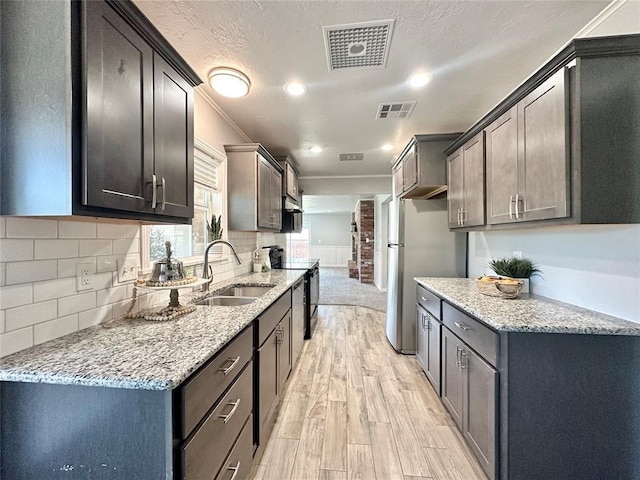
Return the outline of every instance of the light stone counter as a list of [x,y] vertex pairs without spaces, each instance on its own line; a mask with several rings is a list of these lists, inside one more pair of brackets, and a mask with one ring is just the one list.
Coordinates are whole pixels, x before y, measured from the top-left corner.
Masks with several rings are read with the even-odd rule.
[[[298,280],[304,276],[304,270],[271,270],[270,272],[245,275],[212,285],[210,293],[234,284],[275,285],[271,290],[251,304],[240,306],[198,306],[195,312],[167,322],[157,322],[141,320],[115,319],[45,343],[0,359],[0,380],[37,383],[66,384],[152,390],[169,390],[177,386],[257,317]],[[190,303],[204,296],[203,292],[184,294],[187,290],[180,290],[181,304]]]
[[640,336],[640,323],[633,322],[546,298],[526,294],[516,299],[503,299],[484,295],[479,293],[474,279],[454,278],[417,277],[413,279],[427,289],[456,307],[483,322],[499,332],[525,332]]

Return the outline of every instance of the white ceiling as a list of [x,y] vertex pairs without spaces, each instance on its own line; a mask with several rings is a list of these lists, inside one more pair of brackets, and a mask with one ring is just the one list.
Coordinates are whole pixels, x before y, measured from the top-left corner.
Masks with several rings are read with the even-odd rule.
[[[608,5],[609,0],[516,1],[260,1],[135,0],[135,2],[205,81],[214,66],[229,66],[240,69],[251,78],[251,93],[242,99],[227,99],[215,93],[206,85],[201,87],[253,141],[261,142],[274,154],[293,154],[302,176],[389,174],[391,157],[398,154],[413,134],[463,131],[495,105]],[[395,23],[386,69],[328,72],[322,27],[326,26],[394,18]],[[417,104],[410,119],[375,120],[376,110],[380,102],[417,100]],[[409,76],[420,69],[433,73],[433,82],[421,90],[412,90],[404,83]],[[282,86],[290,80],[302,80],[309,88],[305,96],[294,98],[285,95]],[[359,162],[338,162],[337,154],[363,151],[365,159]],[[324,151],[316,155],[307,150],[313,145],[321,145]],[[391,143],[394,148],[389,153],[378,150],[383,143]]]

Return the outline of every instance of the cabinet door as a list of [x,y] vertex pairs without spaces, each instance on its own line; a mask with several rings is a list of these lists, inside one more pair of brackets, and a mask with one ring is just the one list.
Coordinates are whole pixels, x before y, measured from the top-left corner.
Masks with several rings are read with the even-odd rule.
[[291,333],[291,312],[289,312],[282,320],[279,326],[280,332],[278,360],[279,364],[278,369],[279,373],[278,378],[278,391],[280,395],[283,391],[284,387],[291,371],[292,362],[291,361],[291,342],[292,338]]
[[403,180],[403,192],[410,189],[418,183],[418,160],[416,151],[418,147],[414,145],[410,152],[406,155],[402,162]]
[[275,329],[258,350],[258,359],[259,363],[257,383],[259,387],[258,412],[259,440],[260,445],[264,444],[268,437],[269,428],[267,428],[272,414],[278,398],[277,368],[278,336]]
[[428,367],[428,333],[427,329],[428,315],[425,309],[421,306],[417,304],[416,309],[417,324],[416,325],[416,359],[420,366],[426,374]]
[[484,175],[485,169],[484,158],[485,154],[484,147],[484,132],[481,132],[462,147],[463,153],[463,200],[461,216],[463,227],[485,225],[485,214]]
[[449,228],[457,228],[461,226],[460,219],[460,212],[462,208],[463,194],[463,164],[462,149],[460,148],[447,158],[448,191],[447,195],[448,213],[448,219]]
[[498,372],[467,347],[464,346],[461,357],[461,365],[464,372],[464,383],[463,434],[490,479],[494,479],[496,474],[495,467],[497,440],[496,434],[497,418],[497,404]]
[[517,109],[515,106],[485,129],[486,153],[487,207],[487,224],[498,224],[511,222],[515,220],[515,196],[517,192],[517,166],[518,150]]
[[395,169],[393,171],[393,177],[394,197],[398,197],[402,194],[403,190],[403,169],[402,162],[399,162]]
[[83,66],[86,79],[83,119],[85,135],[83,150],[83,176],[82,204],[92,206],[139,212],[151,211],[150,207],[153,164],[153,52],[150,46],[118,15],[105,2],[87,2],[82,4],[85,17]]
[[431,316],[432,315],[427,314],[426,328],[427,336],[427,367],[425,372],[429,380],[438,394],[439,396],[441,392],[441,335],[442,325]]
[[280,230],[282,226],[282,198],[281,194],[282,184],[282,176],[279,172],[272,168],[270,168],[270,180],[271,184],[270,188],[271,222],[271,227]]
[[294,170],[289,163],[286,163],[285,174],[286,191],[286,195],[287,195],[293,198],[297,198],[297,177]]
[[569,215],[569,157],[567,151],[567,133],[565,83],[566,70],[562,69],[518,103],[518,191],[517,208],[518,216],[522,215],[522,220],[539,220],[565,217]]
[[166,215],[188,218],[193,218],[193,163],[194,137],[193,114],[193,87],[165,61],[158,54],[154,54],[154,144],[155,152],[154,171],[158,185],[156,212]]
[[462,370],[460,367],[460,354],[463,343],[446,328],[442,328],[442,400],[445,406],[450,413],[459,428],[462,428],[463,402],[463,387]]
[[259,227],[272,228],[272,222],[273,222],[271,206],[271,180],[272,170],[267,160],[258,154],[258,174],[257,178],[258,184],[258,196],[257,201],[258,215],[257,222]]

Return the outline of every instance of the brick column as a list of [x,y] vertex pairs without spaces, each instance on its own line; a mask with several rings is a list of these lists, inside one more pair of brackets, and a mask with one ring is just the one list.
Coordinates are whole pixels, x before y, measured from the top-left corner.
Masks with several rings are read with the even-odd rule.
[[361,200],[356,207],[356,222],[358,227],[357,240],[357,259],[359,270],[359,279],[361,283],[374,283],[374,200]]

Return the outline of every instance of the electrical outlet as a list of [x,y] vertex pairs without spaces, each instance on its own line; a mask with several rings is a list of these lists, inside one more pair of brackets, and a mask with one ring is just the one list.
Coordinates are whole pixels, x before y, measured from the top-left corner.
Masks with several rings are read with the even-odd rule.
[[86,263],[84,264],[80,263],[76,265],[76,290],[78,291],[93,290],[93,274],[94,264],[90,263]]
[[136,260],[128,259],[117,259],[118,271],[118,282],[122,283],[125,282],[133,281],[137,279],[137,271],[138,269]]
[[522,251],[513,251],[513,257],[520,259],[522,258]]

